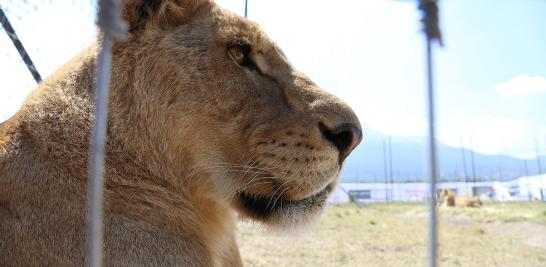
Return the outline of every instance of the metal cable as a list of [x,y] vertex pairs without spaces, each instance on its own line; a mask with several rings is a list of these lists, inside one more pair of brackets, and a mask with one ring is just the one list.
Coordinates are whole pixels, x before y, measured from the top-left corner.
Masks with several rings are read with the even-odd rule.
[[248,18],[248,0],[245,0],[245,4],[244,15],[245,18]]
[[437,3],[438,0],[419,0],[418,8],[423,12],[423,16],[421,20],[423,24],[423,30],[429,40],[434,41],[438,41],[440,45],[443,45],[442,36],[441,31],[439,27],[439,9]]
[[108,105],[108,101],[110,74],[112,58],[112,53],[111,46],[112,38],[125,38],[127,27],[121,17],[121,2],[118,0],[100,0],[97,24],[103,32],[102,47],[99,53],[97,64],[95,91],[95,124],[92,133],[93,137],[90,149],[88,207],[88,265],[94,267],[98,267],[102,266],[102,258],[103,236],[102,226],[103,222],[103,179],[106,135],[107,131]]
[[438,174],[437,157],[435,131],[435,106],[433,70],[432,42],[437,41],[442,45],[441,34],[438,23],[439,22],[437,0],[419,0],[419,4],[418,8],[422,11],[423,15],[421,21],[423,24],[423,30],[426,36],[426,55],[427,87],[427,102],[428,124],[429,166],[429,191],[430,195],[429,202],[429,230],[428,253],[428,266],[435,267],[439,264],[437,260],[438,254],[438,228],[436,198],[436,186]]
[[42,80],[42,79],[34,64],[31,59],[26,50],[19,39],[16,33],[4,12],[0,6],[0,21],[6,33],[19,53],[22,59],[35,80],[39,84]]

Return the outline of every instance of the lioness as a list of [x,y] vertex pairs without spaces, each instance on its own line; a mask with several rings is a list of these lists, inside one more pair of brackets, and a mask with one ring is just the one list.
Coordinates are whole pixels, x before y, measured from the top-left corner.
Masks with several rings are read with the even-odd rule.
[[[362,139],[361,126],[353,111],[339,99],[324,92],[302,73],[295,71],[281,51],[256,24],[233,14],[206,0],[126,0],[123,6],[123,16],[130,26],[129,40],[114,43],[105,174],[104,261],[107,266],[242,266],[234,235],[236,213],[276,228],[290,228],[309,223],[323,210],[328,196],[335,188],[344,160]],[[93,45],[62,67],[40,85],[27,99],[19,112],[0,126],[0,266],[78,266],[85,263],[87,165],[90,130],[94,120],[93,91],[98,45]]]
[[458,196],[456,193],[449,189],[443,189],[440,194],[439,201],[439,205],[444,205],[450,207],[460,206],[465,207],[480,207],[482,206],[482,202],[480,201],[479,197],[475,196]]

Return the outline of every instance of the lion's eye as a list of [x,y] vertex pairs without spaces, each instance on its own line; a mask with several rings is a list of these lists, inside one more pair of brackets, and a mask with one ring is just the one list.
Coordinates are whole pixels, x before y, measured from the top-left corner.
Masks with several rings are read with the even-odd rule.
[[229,55],[238,65],[246,67],[256,72],[261,74],[261,72],[257,65],[253,62],[250,56],[250,54],[252,50],[250,45],[246,44],[234,44],[236,45],[232,45],[227,48],[227,52]]
[[236,63],[240,65],[244,65],[250,51],[249,51],[243,46],[239,45],[235,45],[228,48],[228,52],[231,57]]

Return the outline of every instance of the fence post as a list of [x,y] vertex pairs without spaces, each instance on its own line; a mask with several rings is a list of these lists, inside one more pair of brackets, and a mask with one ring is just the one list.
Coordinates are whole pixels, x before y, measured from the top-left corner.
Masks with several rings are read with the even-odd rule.
[[111,48],[112,42],[112,38],[122,39],[126,37],[126,26],[121,17],[121,0],[99,0],[99,4],[97,23],[102,32],[102,41],[97,62],[95,92],[95,122],[93,130],[90,151],[88,201],[88,235],[87,239],[88,253],[87,257],[88,265],[94,267],[98,267],[102,266],[102,249],[103,243],[102,230],[103,218],[102,214],[103,204],[103,177],[105,157],[105,146],[107,129],[108,109],[108,100],[112,52]]

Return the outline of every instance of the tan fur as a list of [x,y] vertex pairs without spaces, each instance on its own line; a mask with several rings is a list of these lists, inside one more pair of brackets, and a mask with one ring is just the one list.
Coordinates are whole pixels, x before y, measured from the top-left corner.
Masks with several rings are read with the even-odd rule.
[[[349,107],[338,99],[322,91],[304,75],[294,70],[279,49],[256,24],[232,14],[205,0],[168,0],[160,1],[126,0],[123,15],[130,25],[129,40],[114,44],[105,173],[104,260],[107,266],[242,266],[235,238],[235,212],[276,228],[290,228],[310,222],[322,211],[327,197],[337,183],[343,159],[336,147],[325,139],[317,124],[322,123],[330,129],[347,122],[360,129],[359,121]],[[90,134],[94,119],[93,89],[98,45],[93,45],[58,70],[33,92],[16,115],[0,125],[0,266],[79,266],[85,262],[87,172]],[[227,46],[245,42],[252,46],[251,56],[261,70],[261,74],[236,64],[226,52]],[[267,198],[275,209],[264,215],[250,209],[244,196]],[[361,140],[357,138],[351,142],[351,150]]]
[[456,193],[449,189],[443,189],[440,194],[439,203],[440,205],[444,204],[449,207],[461,206],[462,207],[480,207],[482,206],[482,202],[480,201],[479,197],[475,196],[458,196]]

